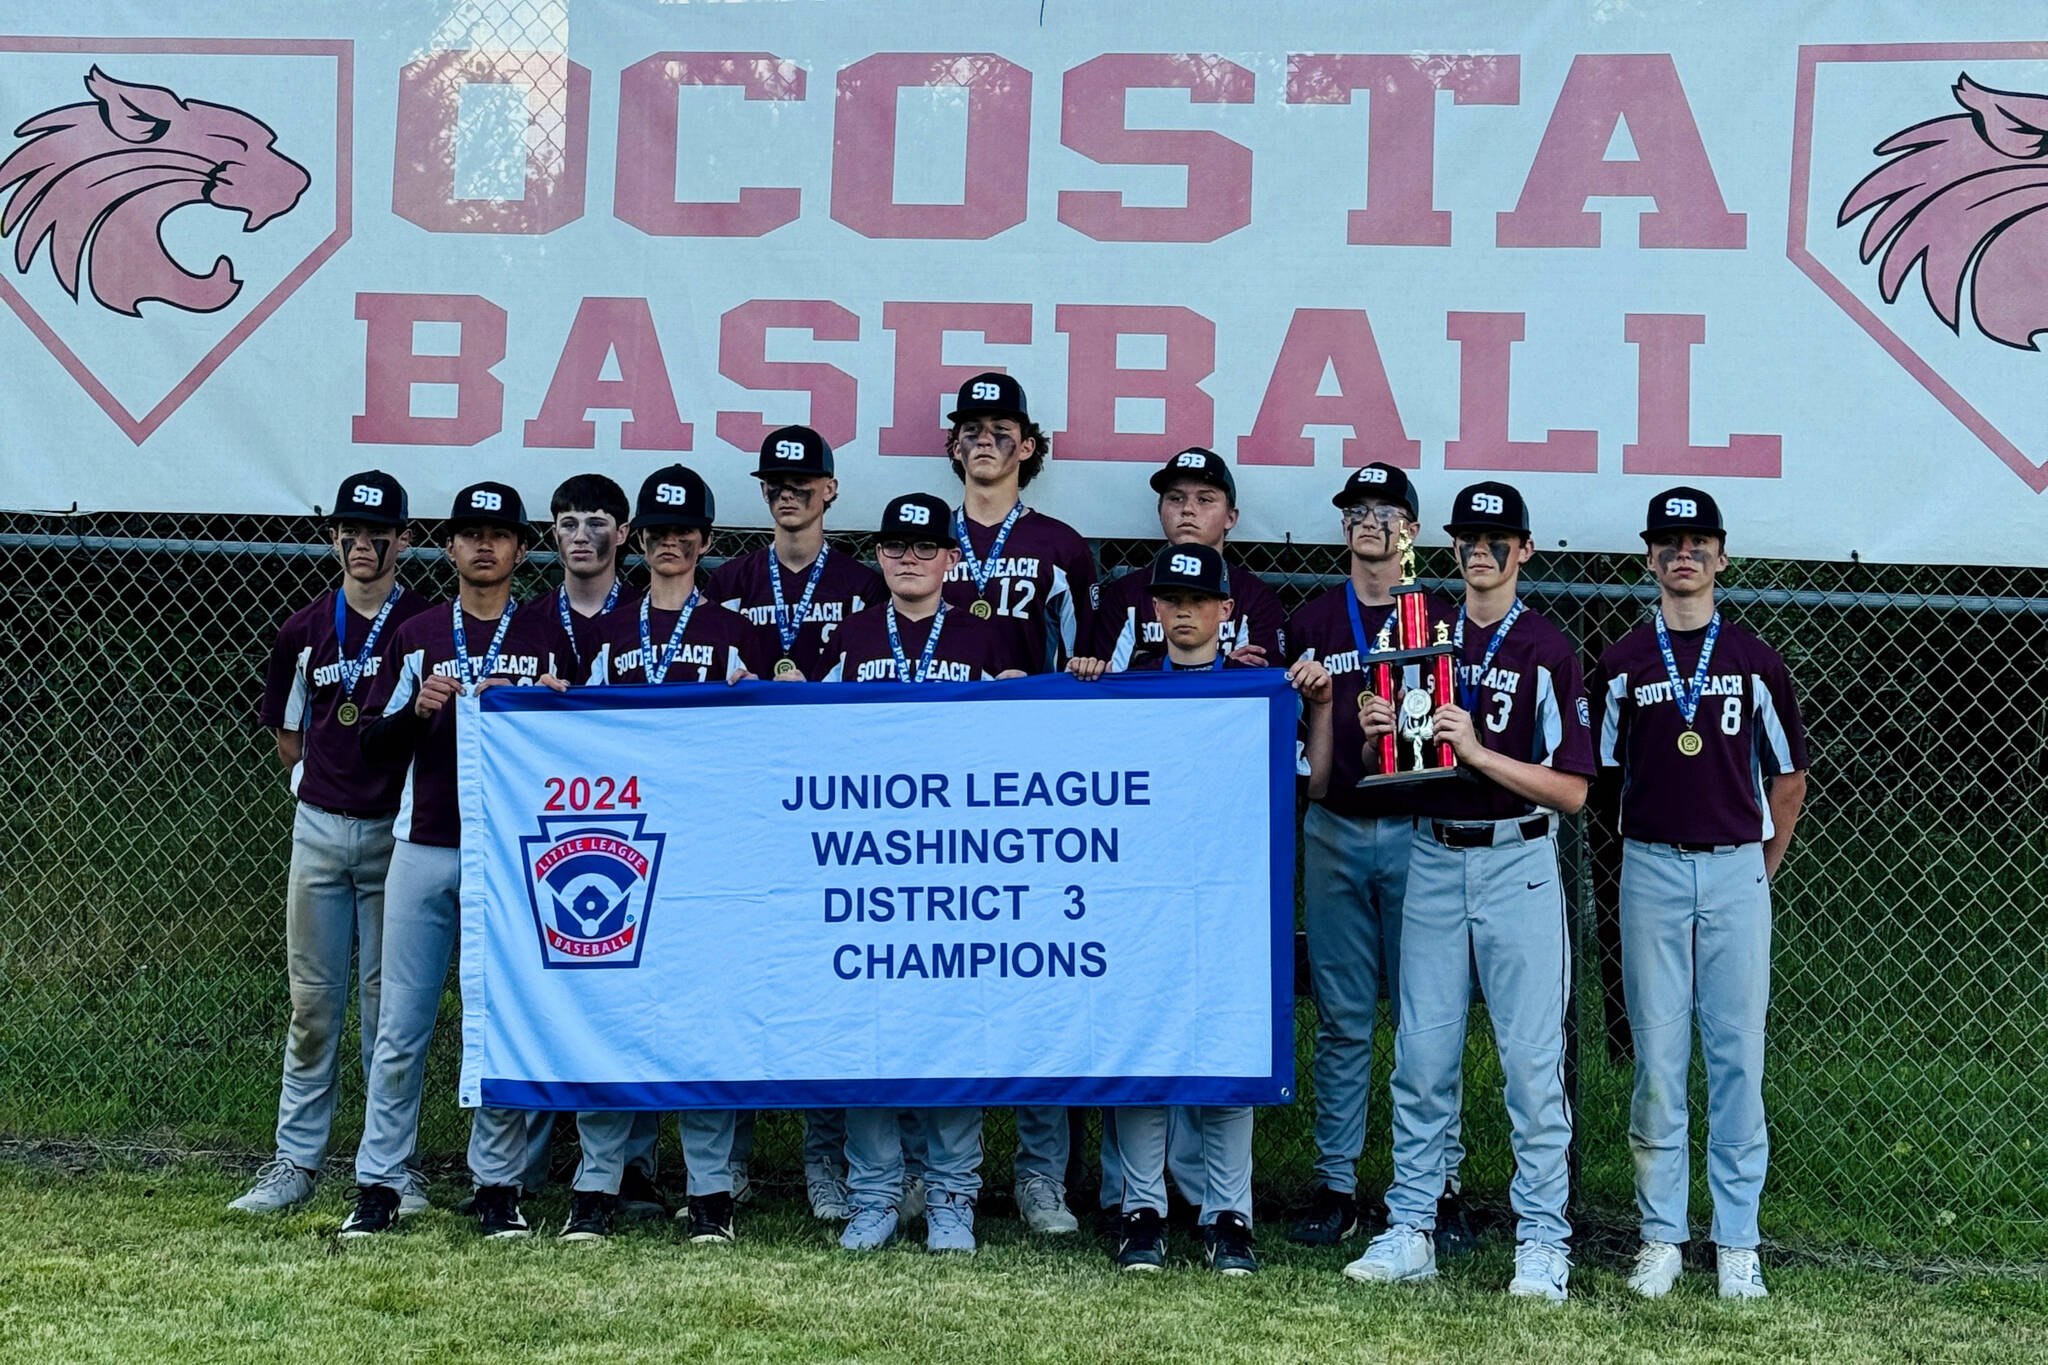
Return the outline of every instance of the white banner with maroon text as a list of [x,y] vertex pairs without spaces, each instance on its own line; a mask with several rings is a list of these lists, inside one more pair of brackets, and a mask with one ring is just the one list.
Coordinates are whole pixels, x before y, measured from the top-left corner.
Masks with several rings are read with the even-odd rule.
[[1732,3],[1650,0],[1100,4],[1061,0],[697,4],[662,0],[248,0],[232,7],[78,0],[0,16],[0,509],[303,512],[326,508],[342,475],[374,465],[398,473],[426,517],[474,478],[509,479],[538,508],[565,475],[596,468],[628,486],[675,457],[707,475],[728,525],[764,524],[748,471],[766,430],[807,420],[840,452],[839,526],[861,529],[895,493],[954,488],[940,449],[947,400],[974,369],[1000,366],[1023,380],[1054,457],[1028,498],[1094,536],[1156,535],[1149,469],[1186,444],[1214,447],[1238,470],[1245,539],[1336,539],[1328,498],[1350,466],[1379,457],[1415,470],[1431,527],[1459,484],[1504,476],[1528,493],[1539,544],[1585,551],[1632,549],[1651,492],[1684,481],[1720,498],[1738,555],[2047,565],[2048,387],[2033,337],[2048,326],[2048,46],[2032,7],[1996,0]]

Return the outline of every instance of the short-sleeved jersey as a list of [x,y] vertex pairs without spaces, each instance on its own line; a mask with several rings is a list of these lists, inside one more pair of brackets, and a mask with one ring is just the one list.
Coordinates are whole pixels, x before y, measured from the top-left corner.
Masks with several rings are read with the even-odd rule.
[[[1092,638],[1097,574],[1089,545],[1070,525],[1028,509],[1013,526],[1000,559],[992,565],[982,560],[990,575],[978,593],[965,559],[950,573],[944,589],[946,601],[967,610],[979,597],[993,609],[989,622],[1003,643],[1003,669],[1017,669],[1033,674],[1057,671]],[[966,519],[968,535],[977,557],[987,557],[1001,528]]]
[[302,758],[291,770],[292,793],[312,805],[356,815],[383,816],[397,811],[403,776],[369,763],[362,753],[358,727],[378,713],[368,707],[375,679],[383,666],[382,649],[400,625],[433,604],[423,595],[403,588],[354,689],[353,700],[362,714],[356,726],[342,726],[336,715],[345,699],[343,657],[353,666],[375,620],[347,609],[344,614],[345,640],[337,642],[334,626],[335,589],[328,590],[288,619],[279,631],[267,667],[258,723],[270,728],[303,733]]
[[[1321,662],[1332,678],[1333,760],[1328,790],[1318,803],[1331,812],[1354,819],[1414,815],[1418,799],[1414,788],[1359,786],[1360,781],[1380,772],[1377,744],[1368,748],[1359,719],[1359,705],[1371,685],[1370,656],[1362,664],[1345,601],[1354,590],[1348,579],[1310,600],[1292,615],[1286,639],[1296,658],[1309,657]],[[1360,622],[1369,648],[1375,647],[1394,610],[1392,605],[1359,604]],[[1457,609],[1441,595],[1426,594],[1428,619],[1431,625],[1454,622]],[[1396,684],[1401,689],[1422,684],[1419,668],[1410,665]]]
[[[455,704],[445,705],[424,723],[408,713],[427,677],[437,674],[461,680],[454,649],[451,603],[438,602],[408,620],[387,644],[372,696],[378,715],[393,719],[398,732],[411,740],[394,834],[412,843],[444,847],[460,847],[460,816],[457,792]],[[568,639],[552,612],[538,613],[520,608],[500,647],[493,674],[520,684],[535,684],[545,673],[564,677],[563,668],[572,667]],[[465,633],[472,674],[480,676],[498,621],[465,614]]]
[[[1575,647],[1553,623],[1535,611],[1523,610],[1488,668],[1479,667],[1498,624],[1467,626],[1461,660],[1454,669],[1459,687],[1478,689],[1470,710],[1474,731],[1485,748],[1512,758],[1591,778],[1597,770],[1590,708]],[[1496,820],[1530,815],[1538,808],[1490,780],[1468,772],[1465,780],[1431,783],[1417,789],[1416,803],[1420,814],[1451,820]]]
[[[1128,669],[1139,661],[1164,656],[1166,648],[1149,589],[1149,573],[1137,568],[1102,586],[1092,642],[1085,652],[1108,663],[1113,672]],[[1232,616],[1222,622],[1218,637],[1226,654],[1253,643],[1265,651],[1267,666],[1277,666],[1285,659],[1286,611],[1278,596],[1253,573],[1235,564],[1228,569],[1234,607]]]
[[[1692,728],[1701,741],[1700,752],[1688,757],[1677,746],[1685,728],[1652,623],[1640,625],[1601,655],[1594,696],[1602,708],[1598,745],[1601,764],[1622,768],[1621,827],[1625,838],[1664,843],[1740,844],[1768,840],[1773,834],[1764,780],[1808,767],[1806,740],[1789,672],[1779,653],[1724,617]],[[1688,687],[1697,668],[1705,631],[1670,631],[1673,657]]]
[[[743,616],[704,599],[693,611],[681,641],[662,680],[667,683],[723,682],[742,668],[759,678],[769,678],[773,669],[775,641],[773,633],[751,623]],[[641,684],[649,681],[641,640],[638,602],[631,611],[617,610],[606,615],[598,633],[598,649],[585,680],[596,685]],[[649,633],[657,659],[667,643],[680,612],[649,607]]]
[[[959,607],[948,607],[925,682],[990,680],[1008,666],[1001,661],[1004,644],[992,625]],[[887,619],[890,605],[887,600],[853,615],[834,639],[839,653],[824,677],[829,681],[894,681],[901,680],[888,634]],[[898,616],[899,637],[912,672],[917,669],[937,618],[937,613],[920,621]]]
[[855,614],[889,596],[880,573],[850,554],[829,546],[816,589],[791,646],[782,648],[770,573],[780,574],[786,608],[792,619],[802,599],[811,566],[793,574],[781,565],[770,545],[724,563],[711,572],[704,585],[705,596],[726,608],[738,612],[773,635],[777,658],[788,655],[808,680],[821,680],[838,655],[833,643],[836,632]]
[[[637,612],[640,591],[621,581],[619,597],[610,614],[601,611],[586,617],[572,606],[569,613],[571,624],[570,635],[571,657],[564,661],[566,671],[559,675],[565,682],[580,683],[587,677],[590,665],[603,641],[604,624],[608,615]],[[521,606],[520,611],[546,617],[560,625],[560,605],[565,588],[557,587],[532,598]]]

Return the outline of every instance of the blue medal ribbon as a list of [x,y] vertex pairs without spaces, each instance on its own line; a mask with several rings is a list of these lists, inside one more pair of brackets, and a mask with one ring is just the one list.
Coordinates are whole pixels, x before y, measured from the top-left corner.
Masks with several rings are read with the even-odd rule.
[[1002,524],[985,560],[978,558],[972,546],[963,507],[954,512],[954,530],[961,547],[962,559],[979,596],[994,573],[994,566],[999,562],[1009,534],[1026,509],[1020,499],[1009,512]]
[[1490,668],[1503,642],[1524,608],[1524,604],[1517,597],[1495,631],[1480,662],[1473,673],[1471,684],[1464,681],[1467,666],[1462,660],[1467,616],[1465,606],[1460,604],[1453,639],[1459,662],[1459,680],[1458,689],[1461,707],[1468,712],[1475,712],[1480,682]]
[[[576,638],[572,613],[564,583],[557,591],[558,612],[563,632],[568,638],[577,667],[581,668],[580,646]],[[607,614],[615,608],[620,596],[622,583],[616,576],[599,614]]]
[[1348,583],[1344,587],[1350,626],[1359,660],[1359,670],[1363,671],[1367,656],[1377,651],[1378,642],[1368,645],[1363,625],[1359,602],[1355,586]]
[[478,682],[489,677],[495,672],[500,652],[518,605],[516,601],[508,600],[483,661],[480,673],[472,674],[467,647],[465,613],[458,595],[453,604],[452,634],[459,681],[465,694],[471,693]]
[[391,612],[402,594],[402,589],[394,583],[381,608],[371,623],[365,639],[354,660],[350,662],[345,652],[345,636],[348,608],[344,592],[337,587],[335,594],[334,627],[337,640],[337,657],[344,703],[350,701]]
[[933,619],[931,631],[913,674],[900,636],[897,613],[892,602],[887,608],[885,617],[889,641],[893,652],[899,681],[922,683],[927,680],[948,609],[942,600]]
[[782,581],[782,568],[771,546],[768,557],[775,612],[776,627],[784,655],[790,654],[805,621],[829,553],[829,545],[822,546],[809,571],[805,588],[795,610],[793,621],[786,604]]
[[641,661],[646,680],[650,684],[661,684],[679,648],[691,617],[702,600],[701,595],[693,588],[679,614],[657,663],[651,635],[651,594],[643,596],[639,612],[639,636],[641,644]]
[[1656,611],[1654,620],[1656,637],[1673,693],[1673,697],[1687,730],[1691,729],[1703,696],[1712,657],[1721,624],[1721,616],[1718,610],[1713,614],[1703,639],[1699,660],[1689,687],[1682,681],[1661,605]]

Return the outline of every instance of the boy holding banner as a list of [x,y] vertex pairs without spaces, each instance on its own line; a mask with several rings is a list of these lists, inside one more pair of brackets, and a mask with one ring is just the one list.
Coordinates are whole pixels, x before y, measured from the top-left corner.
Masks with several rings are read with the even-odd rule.
[[[837,636],[838,657],[826,675],[828,681],[893,681],[909,683],[985,680],[998,676],[1003,643],[985,622],[943,600],[945,578],[962,557],[949,509],[941,499],[923,493],[894,498],[885,508],[878,533],[877,554],[889,592],[889,600],[853,615]],[[910,1215],[904,1207],[906,1115],[892,1107],[847,1109],[845,1149],[853,1211],[839,1244],[849,1250],[873,1250],[885,1244]],[[929,1250],[974,1252],[974,1205],[980,1189],[981,1109],[962,1107],[913,1111],[926,1141],[923,1181]]]
[[[960,555],[945,587],[948,603],[990,623],[1004,643],[1000,667],[1032,674],[1056,671],[1091,637],[1097,594],[1096,570],[1088,543],[1068,524],[1025,507],[1020,492],[1044,468],[1050,441],[1029,415],[1022,384],[1005,373],[984,371],[961,385],[950,421],[948,456],[964,487],[963,502],[952,518]],[[1052,1106],[1019,1106],[1015,1111],[1018,1139],[1015,1161],[1015,1198],[1026,1225],[1036,1233],[1057,1235],[1075,1232],[1079,1224],[1066,1205],[1066,1175],[1071,1149],[1067,1110]]]
[[1435,1277],[1434,1221],[1449,1171],[1449,1137],[1462,1096],[1462,1068],[1474,968],[1484,993],[1504,1075],[1515,1171],[1509,1192],[1519,1221],[1511,1295],[1561,1302],[1567,1298],[1570,1111],[1564,1085],[1564,1019],[1571,989],[1568,928],[1556,852],[1556,820],[1583,807],[1594,765],[1589,709],[1575,647],[1555,625],[1527,609],[1518,596],[1519,569],[1534,553],[1527,508],[1517,489],[1489,481],[1460,491],[1447,526],[1466,586],[1453,635],[1457,699],[1443,701],[1430,717],[1435,738],[1447,742],[1472,782],[1439,783],[1420,797],[1404,902],[1392,1099],[1394,1179],[1385,1196],[1390,1225],[1344,1273],[1365,1282],[1411,1282]]
[[[259,723],[271,728],[296,801],[287,889],[286,942],[291,1005],[276,1131],[276,1157],[261,1168],[251,1189],[230,1204],[232,1210],[254,1213],[285,1212],[309,1199],[327,1151],[334,1110],[352,947],[356,958],[362,1059],[365,1076],[371,1071],[379,1013],[384,887],[401,787],[400,776],[365,763],[356,733],[372,682],[381,666],[378,647],[385,634],[428,607],[427,599],[395,583],[397,563],[409,543],[407,493],[394,477],[376,470],[350,476],[341,483],[328,526],[342,581],[289,618],[279,632],[267,670]],[[410,1172],[402,1188],[399,1213],[419,1212],[428,1206],[422,1182]]]
[[1771,880],[1786,853],[1806,790],[1807,748],[1789,671],[1780,655],[1738,624],[1724,623],[1716,602],[1716,579],[1727,566],[1724,529],[1715,500],[1697,488],[1676,487],[1652,497],[1643,536],[1660,597],[1653,619],[1614,644],[1599,660],[1600,760],[1622,769],[1620,917],[1623,981],[1636,1055],[1630,1131],[1643,1240],[1628,1285],[1649,1299],[1667,1295],[1683,1272],[1682,1244],[1688,1239],[1689,1126],[1686,1087],[1696,1018],[1705,1065],[1708,1103],[1707,1165],[1721,1298],[1762,1298],[1767,1294],[1757,1254],[1757,1208],[1769,1157],[1762,1084],[1770,972]]
[[[356,1160],[357,1200],[339,1235],[352,1239],[393,1228],[416,1146],[427,1052],[454,952],[459,922],[460,846],[454,699],[504,682],[535,683],[568,667],[572,645],[553,617],[519,611],[510,582],[533,536],[516,489],[488,481],[459,492],[447,523],[448,548],[460,585],[457,597],[405,621],[387,642],[368,700],[378,717],[361,729],[362,754],[372,763],[405,774],[385,895],[382,998],[362,1136]],[[477,1187],[473,1208],[486,1238],[525,1238],[530,1230],[518,1203],[528,1159],[529,1115],[519,1111],[479,1108],[473,1118],[468,1161]]]
[[[1199,1225],[1206,1265],[1227,1276],[1251,1275],[1259,1269],[1252,1238],[1251,1207],[1253,1109],[1249,1106],[1198,1106],[1185,1110],[1200,1155],[1183,1187],[1190,1200],[1200,1206]],[[1146,580],[1155,618],[1162,628],[1164,655],[1132,664],[1132,671],[1192,672],[1256,666],[1226,655],[1220,632],[1232,615],[1231,574],[1219,551],[1203,543],[1167,545],[1155,558]],[[1120,1270],[1144,1273],[1163,1269],[1166,1249],[1166,1173],[1172,1108],[1154,1105],[1118,1107],[1111,1119],[1122,1218],[1115,1259]],[[1287,676],[1307,707],[1305,766],[1311,796],[1320,796],[1331,772],[1331,679],[1321,663],[1305,658],[1291,667]],[[1078,677],[1099,678],[1102,670],[1075,670]]]

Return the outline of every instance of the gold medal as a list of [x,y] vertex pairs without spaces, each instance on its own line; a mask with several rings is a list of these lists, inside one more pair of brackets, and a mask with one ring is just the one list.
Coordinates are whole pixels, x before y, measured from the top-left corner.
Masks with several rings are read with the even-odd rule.
[[797,676],[800,672],[798,665],[790,657],[784,657],[777,660],[773,667],[773,676],[778,679]]
[[1701,753],[1704,746],[1703,738],[1695,731],[1687,729],[1678,737],[1677,748],[1682,755],[1689,757],[1696,756]]
[[338,708],[336,714],[336,719],[341,726],[350,727],[356,724],[360,716],[359,708],[352,701],[344,700]]
[[986,620],[992,616],[993,610],[989,602],[984,599],[976,599],[969,608],[971,614],[976,618]]

